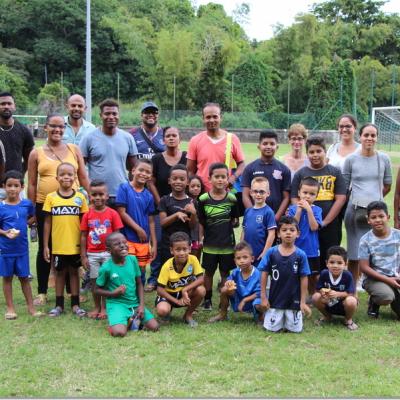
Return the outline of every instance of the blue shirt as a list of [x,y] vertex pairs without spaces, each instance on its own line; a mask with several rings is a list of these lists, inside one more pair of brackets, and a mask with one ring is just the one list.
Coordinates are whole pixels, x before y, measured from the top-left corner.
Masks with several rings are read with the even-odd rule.
[[[354,283],[352,274],[348,271],[344,269],[338,280],[334,282],[331,278],[330,274],[328,269],[322,270],[318,281],[316,287],[317,290],[320,290],[322,288],[329,288],[335,291],[342,292],[346,292],[350,294],[354,294],[355,292]],[[337,299],[341,301],[345,299]]]
[[159,153],[165,151],[166,148],[163,137],[163,129],[159,127],[154,135],[149,139],[156,151],[154,151],[152,147],[150,147],[144,137],[145,133],[142,127],[134,128],[130,131],[135,141],[137,147],[138,153],[138,159],[144,158],[151,159],[155,153]]
[[252,248],[256,263],[258,258],[264,249],[268,233],[268,230],[276,228],[275,216],[271,208],[266,204],[263,208],[249,208],[245,210],[243,221],[244,235],[244,240],[250,244]]
[[[127,214],[146,232],[148,239],[148,243],[150,240],[149,217],[154,211],[154,199],[150,192],[145,188],[140,192],[136,191],[129,182],[122,184],[119,186],[116,198],[116,205],[125,207]],[[139,243],[141,242],[136,232],[131,228],[125,225],[123,232],[128,241]]]
[[96,127],[91,123],[83,119],[82,120],[82,124],[76,134],[72,126],[70,125],[68,116],[66,116],[65,119],[65,123],[66,125],[63,136],[62,141],[67,144],[67,143],[74,144],[78,146],[82,138],[90,132],[96,129]]
[[279,251],[279,245],[269,249],[261,261],[258,267],[260,271],[267,272],[271,279],[271,283],[269,295],[269,301],[271,308],[281,309],[300,310],[301,291],[300,284],[300,278],[311,274],[306,254],[300,248],[295,248],[294,252],[288,256],[283,256]]
[[270,162],[266,163],[261,158],[252,162],[246,166],[242,175],[242,187],[251,187],[251,182],[253,178],[261,176],[268,178],[270,189],[270,196],[268,197],[266,202],[276,214],[283,200],[283,191],[290,192],[291,178],[291,172],[284,164],[274,158]]
[[[302,210],[299,223],[300,235],[298,239],[296,239],[295,245],[305,252],[308,257],[319,257],[319,241],[318,230],[312,231],[310,227],[308,216],[306,210]],[[322,210],[319,206],[312,205],[311,207],[314,216],[319,226],[323,225],[322,224]],[[291,205],[288,211],[288,215],[293,217],[296,213],[298,206],[296,205]]]
[[128,156],[135,156],[137,152],[136,144],[133,138],[129,133],[119,129],[112,135],[106,135],[100,129],[96,129],[88,135],[84,136],[80,144],[80,148],[83,156],[87,161],[90,180],[100,179],[106,183],[110,196],[115,196],[120,184],[128,181],[126,167],[126,163]]
[[29,252],[27,233],[27,227],[28,219],[34,215],[35,213],[34,207],[31,201],[27,199],[23,199],[18,204],[14,205],[6,204],[3,202],[0,203],[0,228],[5,231],[13,228],[19,230],[20,234],[14,239],[10,239],[2,235],[0,237],[0,251],[3,256],[18,256],[28,254]]
[[236,295],[241,299],[247,297],[256,293],[258,298],[260,295],[260,282],[261,274],[259,270],[253,266],[250,276],[246,279],[243,278],[240,268],[238,267],[232,270],[227,280],[233,280],[236,284]]

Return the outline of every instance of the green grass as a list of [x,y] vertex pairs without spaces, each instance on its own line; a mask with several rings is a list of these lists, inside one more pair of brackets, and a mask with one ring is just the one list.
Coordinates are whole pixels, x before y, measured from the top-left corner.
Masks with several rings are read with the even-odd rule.
[[[400,325],[393,318],[388,307],[382,308],[382,317],[376,321],[366,318],[366,295],[361,293],[360,306],[355,319],[361,328],[355,332],[348,332],[338,320],[331,325],[320,328],[312,324],[318,313],[313,309],[313,318],[305,322],[303,334],[270,334],[255,326],[248,315],[230,315],[230,321],[212,325],[205,323],[211,315],[202,311],[195,317],[200,322],[198,329],[191,330],[181,322],[182,310],[175,310],[170,326],[163,326],[158,333],[141,332],[129,334],[125,339],[112,339],[107,332],[106,321],[78,320],[69,313],[55,320],[48,318],[35,320],[27,315],[18,282],[14,286],[15,301],[19,318],[15,321],[5,321],[0,317],[0,397],[239,397],[373,397],[393,397],[398,395],[398,382],[400,378],[400,364],[398,345],[400,337]],[[254,144],[243,144],[248,161],[259,156]],[[146,295],[146,306],[153,308],[154,294]],[[50,302],[43,310],[47,311],[54,303],[54,289],[49,292]],[[34,250],[33,246],[31,254],[31,264],[34,274]],[[5,309],[4,299],[0,296],[0,311]],[[287,152],[289,147],[282,145],[279,154]],[[392,159],[396,165],[399,161],[396,154]],[[214,303],[218,304],[218,296],[214,295]],[[36,281],[32,284],[36,293]],[[387,203],[392,204],[392,196]]]

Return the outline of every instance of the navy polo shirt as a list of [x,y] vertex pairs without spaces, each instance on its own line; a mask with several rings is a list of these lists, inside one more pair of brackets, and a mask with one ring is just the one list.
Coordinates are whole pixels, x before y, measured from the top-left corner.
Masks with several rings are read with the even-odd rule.
[[284,191],[290,192],[291,178],[291,172],[284,164],[274,158],[269,162],[264,162],[260,157],[246,166],[242,175],[242,187],[251,187],[251,182],[253,178],[260,176],[266,177],[268,179],[270,188],[270,196],[268,197],[266,202],[272,209],[276,213],[281,205]]

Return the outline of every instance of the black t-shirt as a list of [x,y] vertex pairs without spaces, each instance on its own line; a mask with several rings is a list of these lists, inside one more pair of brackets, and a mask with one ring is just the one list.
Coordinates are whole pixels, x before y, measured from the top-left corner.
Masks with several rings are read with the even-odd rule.
[[[165,159],[162,153],[158,153],[153,156],[152,160],[153,166],[153,175],[156,180],[156,187],[158,191],[160,198],[171,193],[171,188],[168,182],[169,175],[171,167],[170,165],[166,163]],[[187,161],[186,154],[188,153],[184,150],[180,159],[177,164],[181,164],[186,165]]]
[[6,160],[5,165],[5,172],[12,170],[17,170],[24,173],[23,162],[23,154],[34,147],[34,139],[29,129],[24,125],[15,120],[13,128],[8,131],[6,127],[4,131],[0,129],[0,139],[4,147]]
[[[172,193],[168,194],[170,195],[166,195],[161,198],[158,208],[159,212],[165,212],[169,216],[179,211],[183,212],[184,207],[189,203],[193,203],[193,199],[187,196],[183,199],[177,199],[173,197]],[[173,233],[178,231],[187,233],[190,238],[190,230],[189,222],[184,223],[179,219],[166,227],[162,229],[162,234],[161,245],[165,247],[169,247],[169,238]]]
[[347,191],[345,182],[341,172],[339,169],[327,163],[323,168],[316,170],[307,166],[303,167],[295,173],[292,183],[291,194],[291,198],[296,198],[298,195],[299,186],[302,179],[306,177],[312,177],[320,182],[320,188],[316,200],[314,204],[322,208],[323,219],[328,214],[335,200],[335,195],[345,195]]

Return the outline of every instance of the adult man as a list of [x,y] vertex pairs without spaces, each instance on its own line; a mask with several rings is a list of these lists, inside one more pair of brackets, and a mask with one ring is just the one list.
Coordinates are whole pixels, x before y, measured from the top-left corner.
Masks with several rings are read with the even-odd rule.
[[154,102],[148,101],[143,104],[141,111],[142,125],[138,128],[134,128],[129,131],[134,136],[138,151],[138,159],[145,158],[151,159],[155,153],[163,152],[165,149],[165,145],[163,139],[163,129],[158,126],[158,118],[159,110],[157,106]]
[[114,206],[117,191],[120,184],[127,181],[126,169],[131,170],[135,163],[137,152],[137,148],[134,140],[129,133],[118,128],[119,118],[119,103],[112,99],[106,99],[100,105],[100,115],[102,122],[102,127],[94,130],[88,135],[84,136],[80,144],[80,148],[85,161],[88,165],[89,169],[89,180],[100,179],[106,183],[109,193],[109,206]]
[[236,170],[232,175],[232,170],[229,179],[229,184],[234,185],[235,181],[241,176],[245,165],[243,152],[238,137],[234,134],[229,133],[219,128],[222,120],[220,106],[216,103],[206,103],[203,109],[203,120],[206,130],[201,132],[192,138],[189,143],[187,158],[187,165],[189,173],[192,175],[196,174],[200,176],[207,191],[209,191],[211,187],[209,180],[209,166],[213,163],[217,162],[228,163],[230,169],[233,159],[236,163]]
[[65,117],[66,126],[63,137],[63,143],[69,143],[79,145],[82,138],[95,129],[94,125],[83,118],[83,115],[86,110],[86,106],[85,99],[81,95],[77,94],[73,94],[67,99],[66,105],[68,112],[68,116]]
[[[145,158],[151,159],[156,153],[164,152],[165,146],[163,138],[163,129],[158,126],[158,118],[159,110],[157,106],[154,102],[148,101],[142,105],[141,114],[142,123],[140,127],[131,129],[130,132],[134,137],[138,150],[138,159]],[[151,272],[144,290],[150,292],[156,289],[157,280],[161,268],[160,249],[157,252],[157,257],[151,264]],[[155,217],[155,222],[157,239],[157,243],[161,244],[161,228],[158,213]],[[153,192],[151,187],[148,188]]]
[[16,110],[14,98],[12,94],[8,92],[2,92],[0,95],[0,141],[4,147],[5,163],[5,172],[12,170],[17,170],[23,173],[26,172],[29,155],[34,146],[34,140],[32,134],[28,128],[13,118],[13,114]]

